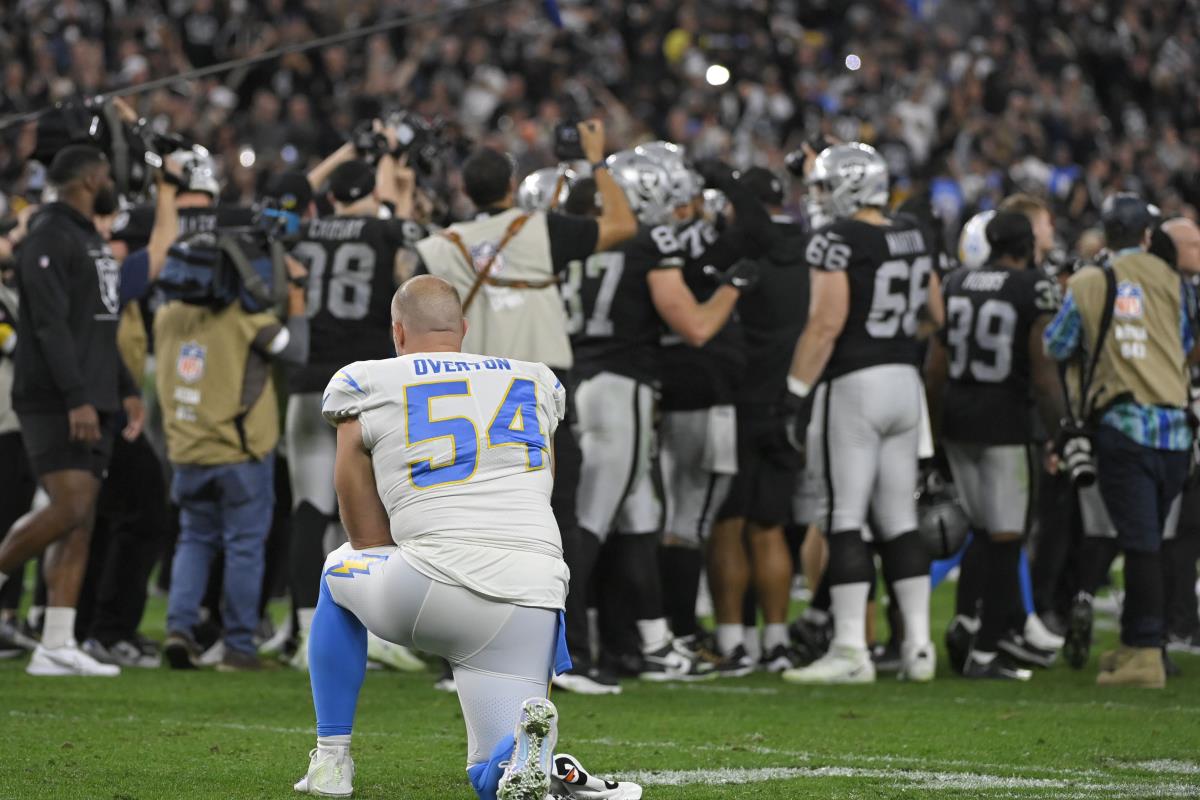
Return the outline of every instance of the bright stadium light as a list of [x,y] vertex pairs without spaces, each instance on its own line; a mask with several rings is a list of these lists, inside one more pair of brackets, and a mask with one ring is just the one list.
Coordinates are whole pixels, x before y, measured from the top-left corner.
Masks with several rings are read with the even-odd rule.
[[705,74],[706,82],[713,86],[724,86],[730,79],[730,72],[728,68],[719,64],[712,64],[707,69]]
[[861,68],[862,63],[861,58],[856,54],[851,53],[845,57],[845,65],[848,70],[852,71],[856,71]]
[[239,154],[239,163],[246,169],[253,167],[256,161],[256,155],[254,150],[250,147],[243,147]]

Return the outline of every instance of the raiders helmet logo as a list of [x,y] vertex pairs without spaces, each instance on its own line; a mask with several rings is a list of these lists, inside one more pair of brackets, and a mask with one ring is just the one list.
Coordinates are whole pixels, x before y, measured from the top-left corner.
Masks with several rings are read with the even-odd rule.
[[862,182],[865,176],[868,164],[864,161],[858,160],[846,160],[838,164],[837,169],[838,176],[843,182],[852,186],[856,186]]

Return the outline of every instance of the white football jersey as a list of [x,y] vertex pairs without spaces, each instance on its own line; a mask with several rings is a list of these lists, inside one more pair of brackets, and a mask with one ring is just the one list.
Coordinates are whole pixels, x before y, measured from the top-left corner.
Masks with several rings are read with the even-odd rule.
[[554,433],[565,412],[565,389],[544,364],[462,353],[430,353],[354,363],[337,372],[325,391],[321,412],[330,423],[357,416],[365,445],[371,452],[377,487],[390,519],[392,537],[414,567],[432,579],[462,586],[491,599],[528,606],[562,608],[566,597],[568,573],[562,554],[560,534],[550,504],[553,481],[551,450]]

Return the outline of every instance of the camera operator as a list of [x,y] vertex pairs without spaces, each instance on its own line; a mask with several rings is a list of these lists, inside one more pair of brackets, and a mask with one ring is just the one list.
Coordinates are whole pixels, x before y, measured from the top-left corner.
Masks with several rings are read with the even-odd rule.
[[[299,631],[299,646],[290,663],[295,668],[307,670],[307,637],[316,606],[321,572],[326,556],[323,542],[327,526],[335,519],[336,503],[332,480],[336,441],[335,431],[321,417],[322,393],[337,370],[351,362],[392,357],[394,350],[389,334],[392,294],[410,271],[415,243],[424,236],[424,228],[407,218],[381,218],[381,211],[411,209],[413,180],[403,158],[384,154],[377,170],[361,159],[342,160],[341,151],[330,158],[340,161],[328,174],[328,194],[334,213],[303,224],[290,253],[307,266],[309,272],[307,304],[311,341],[307,364],[291,372],[285,427],[292,493],[290,583]],[[399,647],[370,636],[368,655],[398,668],[423,668],[424,664]],[[324,168],[313,170],[319,178]]]
[[[274,452],[279,436],[277,405],[269,368],[273,359],[301,365],[307,359],[308,341],[303,266],[287,257],[288,283],[285,326],[273,312],[248,310],[246,278],[240,276],[233,297],[219,291],[215,277],[207,294],[200,292],[169,301],[155,314],[154,335],[158,355],[157,388],[164,419],[168,455],[173,468],[172,497],[180,507],[180,538],[173,558],[164,654],[172,668],[193,668],[200,651],[193,634],[215,554],[224,551],[224,655],[219,670],[252,670],[262,668],[251,638],[258,623],[266,537],[271,525],[274,502]],[[181,260],[190,246],[202,249],[216,243],[218,266],[233,258],[222,246],[223,237],[204,234],[188,240],[174,251]],[[155,222],[178,227],[172,205],[162,207],[168,218]],[[169,262],[162,278],[167,279],[173,268]]]
[[[1084,401],[1080,420],[1089,424],[1101,495],[1117,533],[1117,544],[1124,555],[1126,593],[1121,622],[1121,646],[1102,656],[1098,685],[1127,685],[1162,689],[1166,679],[1162,655],[1164,608],[1161,553],[1164,530],[1171,508],[1179,496],[1187,474],[1192,433],[1186,410],[1189,403],[1188,355],[1197,343],[1190,288],[1162,259],[1147,252],[1144,247],[1152,219],[1147,203],[1129,193],[1110,196],[1102,209],[1107,245],[1113,256],[1109,268],[1086,267],[1071,278],[1062,308],[1044,333],[1047,351],[1060,362],[1087,353],[1081,391]],[[1081,447],[1078,434],[1067,445]]]
[[47,551],[45,570],[49,593],[43,638],[27,669],[33,675],[117,675],[120,668],[98,663],[79,648],[73,636],[76,606],[85,570],[96,501],[117,434],[116,414],[123,406],[130,421],[122,435],[133,439],[140,433],[145,411],[115,346],[119,303],[119,266],[93,224],[93,215],[111,213],[116,207],[115,187],[107,156],[90,145],[69,145],[58,152],[48,173],[58,197],[34,218],[18,256],[18,282],[21,311],[16,331],[23,345],[17,350],[12,402],[20,420],[25,448],[33,468],[50,499],[49,505],[18,520],[0,546],[0,585],[29,558],[56,542],[60,545]]
[[[558,428],[554,440],[556,479],[551,503],[563,538],[564,554],[570,569],[590,573],[600,549],[594,537],[585,542],[578,530],[575,506],[582,456],[572,430],[573,412],[571,369],[574,361],[567,330],[567,319],[558,283],[569,264],[601,251],[608,251],[637,234],[637,222],[625,194],[604,165],[605,140],[603,123],[595,119],[577,125],[582,152],[592,171],[602,210],[598,218],[579,217],[551,212],[525,212],[515,206],[517,183],[513,158],[490,148],[478,149],[463,165],[462,178],[467,193],[479,213],[475,219],[457,224],[418,243],[417,249],[426,270],[454,284],[462,299],[469,325],[463,351],[541,362],[551,367],[569,392],[567,418]],[[568,642],[577,675],[586,676],[590,669],[586,610],[568,614]],[[596,691],[609,692],[611,687],[594,686]]]

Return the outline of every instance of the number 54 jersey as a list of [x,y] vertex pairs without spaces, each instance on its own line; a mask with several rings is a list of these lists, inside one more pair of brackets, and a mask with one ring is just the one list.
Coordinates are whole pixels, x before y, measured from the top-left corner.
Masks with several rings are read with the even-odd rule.
[[563,608],[569,574],[563,559],[560,534],[550,505],[553,476],[551,441],[565,411],[565,390],[550,369],[542,364],[463,353],[426,353],[352,364],[338,371],[327,386],[322,403],[322,415],[333,424],[357,416],[365,445],[371,454],[378,492],[389,516],[392,537],[412,566],[432,579],[464,587],[492,600],[536,607]]

